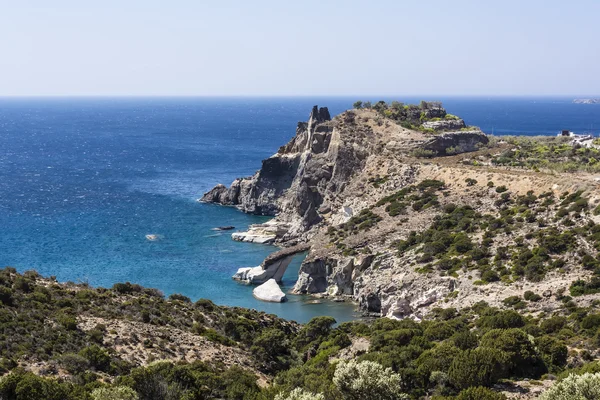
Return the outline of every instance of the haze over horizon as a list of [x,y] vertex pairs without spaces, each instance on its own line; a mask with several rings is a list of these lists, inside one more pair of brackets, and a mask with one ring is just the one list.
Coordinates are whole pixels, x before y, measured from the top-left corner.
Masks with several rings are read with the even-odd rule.
[[202,1],[182,0],[171,2],[133,0],[123,4],[115,0],[80,2],[73,0],[57,0],[50,5],[40,0],[18,2],[0,1],[0,96],[367,96],[418,95],[453,96],[591,96],[600,94],[600,81],[597,76],[600,54],[597,50],[596,18],[600,13],[600,1],[582,0],[569,4],[557,0],[505,1],[500,4],[463,0],[448,1],[434,0],[424,3],[383,0],[374,5],[365,1],[325,2],[227,1],[216,4]]

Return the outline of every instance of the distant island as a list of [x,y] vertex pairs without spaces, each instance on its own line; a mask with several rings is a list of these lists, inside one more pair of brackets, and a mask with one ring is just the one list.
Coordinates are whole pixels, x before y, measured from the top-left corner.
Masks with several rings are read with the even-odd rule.
[[600,104],[600,98],[588,98],[586,99],[575,99],[574,98],[573,103],[578,104]]

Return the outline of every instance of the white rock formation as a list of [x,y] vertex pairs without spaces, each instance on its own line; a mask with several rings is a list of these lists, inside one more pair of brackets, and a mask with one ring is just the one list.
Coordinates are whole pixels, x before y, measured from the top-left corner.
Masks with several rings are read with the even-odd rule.
[[263,301],[274,302],[285,302],[287,299],[285,294],[274,279],[269,279],[264,283],[260,285],[253,290],[253,295],[258,299]]
[[233,279],[257,284],[263,283],[270,279],[274,279],[277,282],[281,282],[282,278],[294,255],[300,252],[308,250],[308,245],[300,245],[282,249],[268,256],[260,266],[239,268],[237,272],[232,277]]
[[244,232],[236,232],[232,234],[232,240],[239,241],[263,244],[269,244],[275,241],[276,237],[283,235],[287,231],[288,227],[274,221],[269,221],[262,224],[254,224],[249,227],[248,231]]

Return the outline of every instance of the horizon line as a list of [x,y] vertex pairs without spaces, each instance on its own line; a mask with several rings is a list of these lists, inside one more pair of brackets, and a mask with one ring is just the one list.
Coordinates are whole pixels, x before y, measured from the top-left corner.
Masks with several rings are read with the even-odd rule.
[[189,95],[185,94],[181,95],[161,94],[34,94],[12,95],[0,95],[0,99],[65,98],[158,98],[264,98],[353,98],[358,101],[362,98],[382,98],[423,97],[428,97],[475,98],[560,98],[589,99],[600,98],[600,95],[562,94],[455,94],[399,94],[395,95],[389,94],[337,95],[326,95],[322,94],[310,95],[305,94],[293,95],[263,95],[259,94],[253,95],[240,94],[222,95]]

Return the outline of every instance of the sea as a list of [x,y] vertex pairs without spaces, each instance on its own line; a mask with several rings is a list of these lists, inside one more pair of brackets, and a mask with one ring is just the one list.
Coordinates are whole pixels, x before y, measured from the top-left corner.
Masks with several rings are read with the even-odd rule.
[[[234,242],[229,231],[214,231],[216,227],[230,225],[239,231],[269,218],[244,214],[233,208],[198,203],[197,199],[217,183],[230,184],[236,177],[251,176],[265,159],[293,137],[297,121],[306,121],[313,105],[327,106],[333,115],[352,107],[354,101],[398,100],[407,103],[417,103],[421,100],[441,100],[449,112],[463,117],[467,122],[495,135],[554,135],[564,128],[579,133],[600,134],[600,105],[573,104],[571,98],[430,97],[363,97],[349,98],[0,98],[0,266],[11,266],[22,272],[32,269],[57,279],[105,287],[126,281],[160,289],[166,294],[180,293],[193,299],[206,298],[218,304],[253,308],[303,323],[318,315],[331,315],[340,323],[360,317],[353,305],[291,295],[288,302],[279,304],[261,302],[252,296],[253,287],[235,282],[231,278],[238,268],[257,265],[276,248],[272,246]],[[284,291],[294,284],[303,255],[298,255],[283,277]],[[146,240],[149,234],[158,236],[159,241]]]

